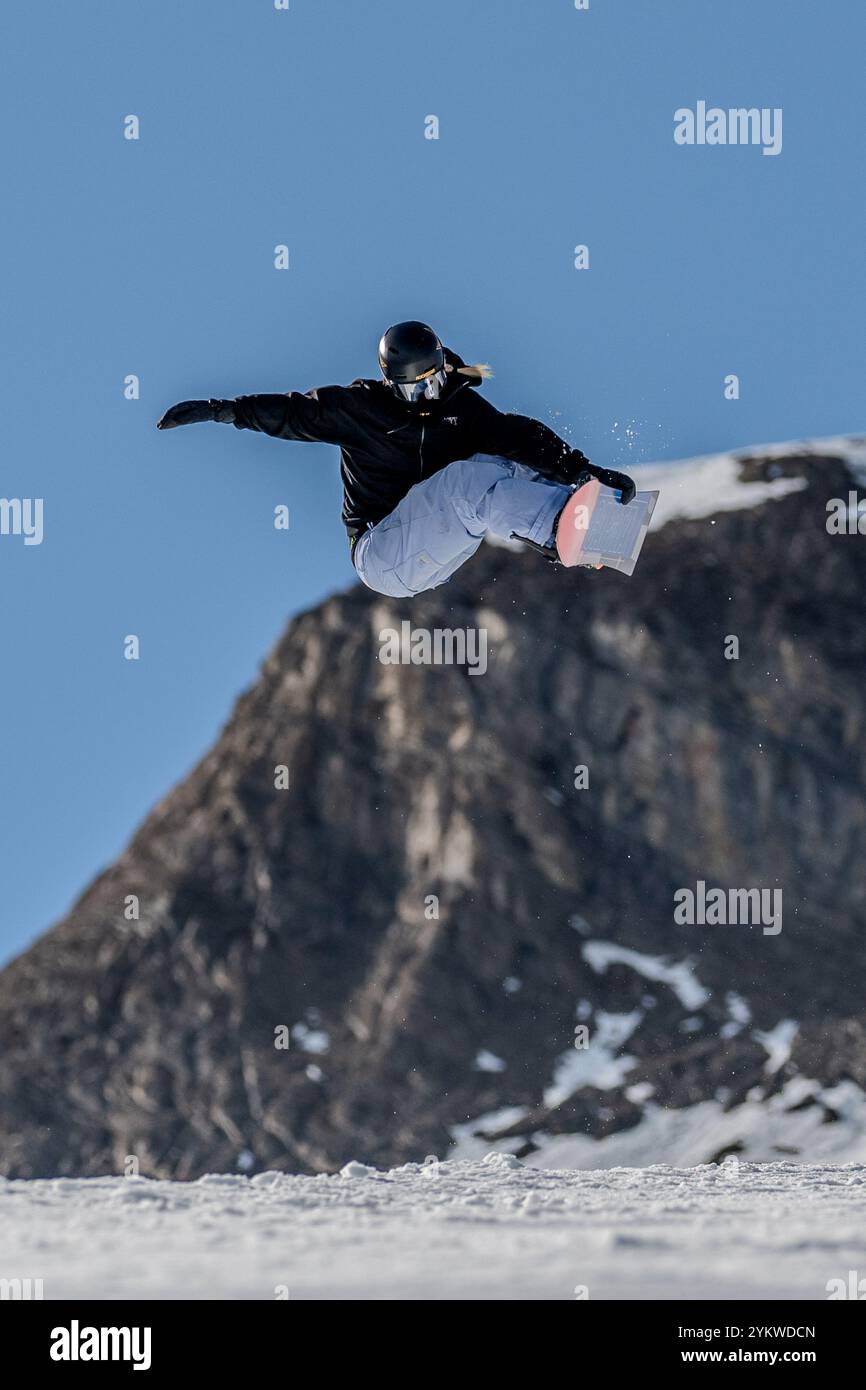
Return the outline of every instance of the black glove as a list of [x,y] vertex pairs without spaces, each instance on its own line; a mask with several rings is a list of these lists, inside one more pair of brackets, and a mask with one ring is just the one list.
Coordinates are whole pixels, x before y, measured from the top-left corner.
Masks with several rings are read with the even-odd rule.
[[157,428],[161,430],[174,428],[183,425],[211,421],[230,423],[235,419],[231,401],[211,399],[206,401],[201,400],[180,402],[169,409],[158,422]]
[[568,457],[576,464],[574,482],[580,485],[594,478],[604,485],[619,492],[619,503],[626,505],[634,498],[636,491],[635,482],[627,475],[618,471],[592,465],[578,450]]

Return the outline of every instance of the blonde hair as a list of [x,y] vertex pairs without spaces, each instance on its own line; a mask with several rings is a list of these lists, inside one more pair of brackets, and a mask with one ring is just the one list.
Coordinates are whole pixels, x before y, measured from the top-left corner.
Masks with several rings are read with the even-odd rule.
[[478,363],[474,364],[453,368],[458,373],[474,379],[476,381],[486,380],[493,377],[493,371],[490,365],[486,363]]

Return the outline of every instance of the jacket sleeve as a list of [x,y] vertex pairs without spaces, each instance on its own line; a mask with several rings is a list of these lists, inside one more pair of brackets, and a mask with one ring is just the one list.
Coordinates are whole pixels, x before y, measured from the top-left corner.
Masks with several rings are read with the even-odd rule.
[[346,417],[341,400],[342,390],[338,387],[323,387],[305,393],[293,392],[285,394],[258,394],[238,397],[227,403],[232,411],[231,421],[238,428],[255,430],[281,439],[311,442],[341,443]]
[[531,466],[544,476],[559,481],[569,481],[579,463],[586,458],[542,422],[520,414],[501,412],[483,397],[477,396],[478,414],[476,424],[479,451],[500,455],[510,460]]

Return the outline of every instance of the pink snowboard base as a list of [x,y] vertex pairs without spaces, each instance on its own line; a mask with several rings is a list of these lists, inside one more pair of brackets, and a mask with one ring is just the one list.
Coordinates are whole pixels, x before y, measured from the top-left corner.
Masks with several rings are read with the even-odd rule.
[[[590,521],[600,491],[601,485],[597,479],[592,479],[577,490],[566,504],[560,516],[556,533],[556,547],[561,563],[567,567],[574,567],[582,564],[581,555]],[[592,568],[601,569],[604,565],[596,564]]]

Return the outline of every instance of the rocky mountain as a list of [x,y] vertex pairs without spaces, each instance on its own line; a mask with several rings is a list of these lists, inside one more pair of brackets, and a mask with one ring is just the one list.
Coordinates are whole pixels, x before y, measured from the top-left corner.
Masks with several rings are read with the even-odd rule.
[[[117,1173],[133,1155],[146,1175],[191,1178],[210,1170],[335,1170],[351,1158],[382,1166],[451,1152],[455,1134],[532,1157],[557,1135],[603,1144],[660,1116],[702,1110],[729,1117],[775,1106],[827,1128],[840,1118],[830,1094],[866,1086],[866,795],[866,546],[848,495],[864,482],[864,440],[769,448],[646,472],[663,487],[657,522],[634,577],[554,570],[535,555],[487,545],[449,585],[403,603],[355,587],[293,620],[208,756],[149,816],[123,855],[93,883],[64,919],[0,974],[0,1173],[20,1177]],[[487,665],[384,663],[385,631],[469,630]],[[731,922],[676,920],[686,889],[695,894],[761,888],[781,918]],[[729,1124],[707,1134],[702,1158],[744,1148]],[[856,534],[828,532],[828,500],[841,498]]]

